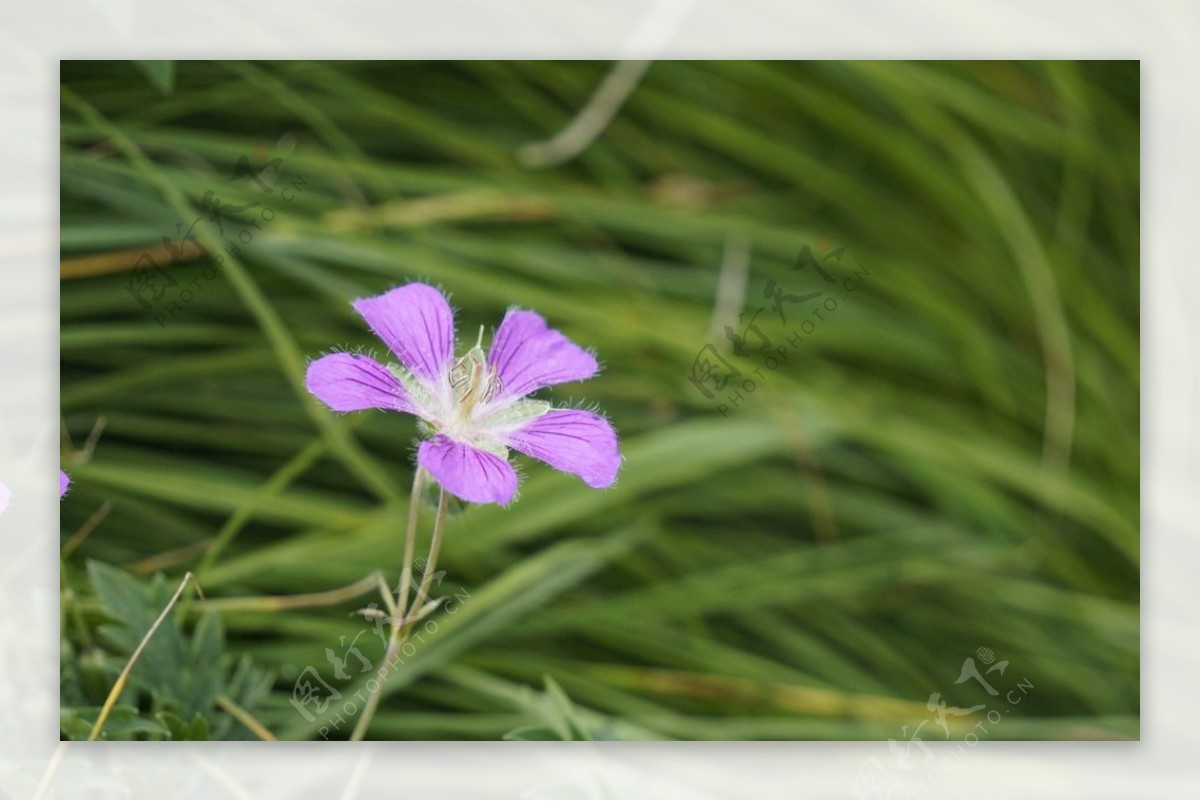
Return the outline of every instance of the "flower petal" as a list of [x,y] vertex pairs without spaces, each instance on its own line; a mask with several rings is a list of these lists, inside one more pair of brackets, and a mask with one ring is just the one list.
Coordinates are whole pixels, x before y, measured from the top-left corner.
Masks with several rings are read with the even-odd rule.
[[376,335],[381,338],[409,371],[430,382],[435,382],[448,371],[453,357],[454,325],[453,313],[445,296],[435,288],[421,283],[410,283],[375,297],[355,300],[352,304]]
[[307,369],[306,384],[308,391],[336,412],[345,412],[379,408],[414,413],[416,408],[398,379],[390,370],[369,357],[347,353],[335,353],[313,361]]
[[68,475],[60,469],[60,499],[66,494],[71,483]]
[[596,359],[556,330],[548,328],[544,319],[536,313],[520,310],[510,310],[498,329],[486,359],[497,371],[503,385],[500,398],[522,397],[542,387],[589,378],[598,371]]
[[621,463],[616,433],[606,419],[590,412],[571,409],[549,411],[526,425],[507,434],[505,438],[509,447],[540,460],[559,470],[576,474],[592,488],[606,488],[613,485]]
[[448,492],[466,501],[476,503],[492,503],[507,505],[515,496],[518,482],[517,475],[507,460],[486,451],[453,440],[443,435],[437,435],[433,440],[422,442],[418,452],[418,464],[430,472]]

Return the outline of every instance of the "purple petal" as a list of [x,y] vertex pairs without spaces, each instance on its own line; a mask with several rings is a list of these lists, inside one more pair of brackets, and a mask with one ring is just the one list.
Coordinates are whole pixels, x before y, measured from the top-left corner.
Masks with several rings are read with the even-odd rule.
[[0,482],[0,515],[4,512],[8,505],[11,497],[11,493],[7,486]]
[[502,398],[511,398],[524,396],[542,387],[589,378],[598,371],[596,359],[556,330],[548,328],[543,318],[536,313],[520,310],[511,310],[504,318],[494,338],[487,359],[488,363],[495,367],[503,384]]
[[335,353],[313,361],[307,369],[306,384],[308,391],[336,412],[345,412],[376,408],[388,409],[410,413],[415,410],[411,400],[395,375],[387,368],[369,357],[345,353]]
[[433,440],[422,442],[418,452],[418,464],[430,472],[448,492],[466,501],[476,503],[493,503],[506,505],[515,497],[518,481],[516,473],[507,461],[493,454],[465,444],[454,441],[443,435],[437,435]]
[[66,494],[70,485],[70,478],[65,472],[60,469],[60,499]]
[[507,434],[507,444],[512,448],[542,461],[559,470],[576,474],[588,485],[595,488],[606,488],[613,485],[621,463],[616,433],[606,419],[590,412],[568,409],[549,411],[525,426]]
[[412,283],[391,290],[383,295],[354,301],[352,305],[379,338],[385,342],[391,350],[409,371],[431,382],[448,372],[453,355],[454,325],[453,313],[446,298],[437,289],[424,284]]

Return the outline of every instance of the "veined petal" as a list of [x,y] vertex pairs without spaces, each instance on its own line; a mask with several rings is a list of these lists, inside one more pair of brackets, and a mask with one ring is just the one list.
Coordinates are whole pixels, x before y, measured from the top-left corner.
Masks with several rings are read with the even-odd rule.
[[515,496],[518,483],[517,475],[507,460],[488,452],[451,439],[443,435],[437,435],[433,440],[422,442],[418,452],[418,464],[430,472],[448,492],[466,501],[474,503],[492,503],[507,505]]
[[345,353],[335,353],[313,361],[307,369],[306,384],[308,391],[336,412],[346,412],[377,408],[413,413],[417,411],[411,399],[399,380],[389,369],[369,357]]
[[509,447],[545,462],[556,469],[578,475],[585,483],[594,488],[605,488],[613,485],[621,463],[616,433],[606,419],[590,412],[570,409],[548,411],[526,425],[507,434],[505,439]]
[[60,469],[60,500],[67,492],[71,483],[69,477],[65,472]]
[[508,312],[498,329],[486,359],[496,370],[502,383],[500,398],[511,398],[524,396],[542,387],[589,378],[598,371],[596,359],[556,330],[548,328],[544,319],[536,313],[522,310],[513,310]]
[[378,337],[383,340],[408,371],[432,384],[438,383],[449,370],[453,357],[454,327],[453,312],[444,295],[433,287],[419,283],[410,283],[375,297],[355,300],[352,305]]

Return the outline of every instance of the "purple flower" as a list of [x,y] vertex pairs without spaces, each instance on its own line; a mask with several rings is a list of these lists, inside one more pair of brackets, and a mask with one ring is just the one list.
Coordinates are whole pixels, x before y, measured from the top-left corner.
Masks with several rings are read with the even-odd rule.
[[70,485],[70,478],[65,472],[60,469],[60,499],[66,494]]
[[344,412],[375,408],[411,413],[425,422],[434,436],[419,446],[417,461],[449,492],[469,502],[509,504],[517,492],[518,478],[507,457],[510,448],[543,461],[559,470],[576,474],[592,488],[607,488],[614,483],[621,461],[616,434],[605,418],[585,410],[552,408],[550,403],[525,397],[547,386],[593,377],[599,369],[595,358],[529,311],[509,310],[485,355],[481,340],[458,360],[454,353],[455,331],[453,313],[447,300],[435,287],[413,282],[372,298],[353,301],[353,307],[401,363],[386,366],[364,355],[337,352],[310,363],[306,383],[310,392],[335,411]]

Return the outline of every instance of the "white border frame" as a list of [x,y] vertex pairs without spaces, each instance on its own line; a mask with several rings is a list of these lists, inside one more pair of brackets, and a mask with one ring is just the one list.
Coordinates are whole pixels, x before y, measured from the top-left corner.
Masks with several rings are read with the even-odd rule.
[[100,793],[133,798],[234,797],[852,797],[863,761],[889,754],[881,743],[588,744],[478,743],[71,744],[57,745],[57,498],[51,487],[58,464],[57,87],[58,59],[154,57],[191,58],[681,58],[1136,58],[1143,69],[1143,614],[1142,737],[1141,743],[986,743],[955,756],[947,742],[937,755],[948,760],[943,775],[922,794],[937,797],[1183,797],[1200,787],[1196,678],[1200,673],[1199,505],[1200,453],[1197,440],[1200,322],[1195,243],[1199,67],[1192,51],[1200,29],[1200,3],[1010,0],[968,3],[862,0],[842,2],[623,0],[601,3],[361,2],[336,5],[301,2],[92,0],[78,3],[9,3],[0,32],[0,165],[0,371],[0,475],[23,498],[0,522],[0,786],[19,798],[41,790],[49,797],[88,797]]

